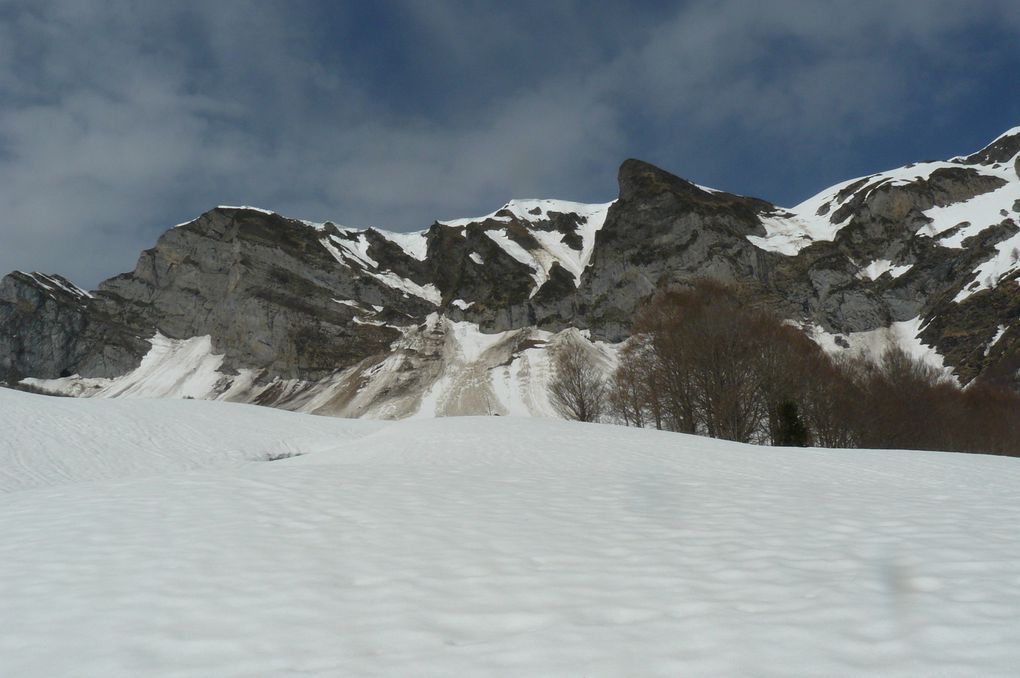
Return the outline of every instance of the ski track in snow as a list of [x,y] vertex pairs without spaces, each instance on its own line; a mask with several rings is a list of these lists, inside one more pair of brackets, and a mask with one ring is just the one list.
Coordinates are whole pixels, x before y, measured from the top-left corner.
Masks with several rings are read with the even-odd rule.
[[[738,676],[1011,676],[1020,662],[1016,619],[1020,617],[1019,460],[947,453],[759,448],[668,433],[536,419],[460,418],[395,422],[347,422],[229,404],[201,402],[57,400],[0,390],[6,494],[0,495],[0,675],[7,676]],[[311,454],[283,461],[243,464],[229,454],[229,468],[195,469],[225,449],[241,450],[278,437]],[[49,457],[64,464],[63,475],[49,475]],[[148,477],[131,477],[152,462]]]

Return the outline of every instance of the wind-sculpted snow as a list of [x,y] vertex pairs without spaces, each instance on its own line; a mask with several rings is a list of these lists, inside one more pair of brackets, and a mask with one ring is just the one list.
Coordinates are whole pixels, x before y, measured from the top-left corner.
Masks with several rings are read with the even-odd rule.
[[[1020,613],[1018,460],[942,453],[758,448],[676,434],[537,419],[455,418],[377,424],[356,440],[321,427],[340,422],[214,403],[163,403],[143,403],[167,420],[134,418],[152,441],[163,441],[163,459],[218,449],[245,449],[246,428],[265,416],[282,425],[269,435],[299,436],[322,451],[291,459],[182,473],[154,467],[148,477],[65,484],[0,494],[0,675],[9,676],[820,676],[1012,676],[1020,660],[1015,621]],[[153,443],[102,435],[102,424],[119,420],[126,402],[67,400],[48,416],[54,401],[15,393],[3,402],[39,419],[12,439],[26,450],[44,434],[79,468],[129,456]],[[188,404],[189,439],[170,423]],[[74,451],[91,435],[103,441],[92,455]],[[79,428],[74,410],[91,413],[93,426]]]

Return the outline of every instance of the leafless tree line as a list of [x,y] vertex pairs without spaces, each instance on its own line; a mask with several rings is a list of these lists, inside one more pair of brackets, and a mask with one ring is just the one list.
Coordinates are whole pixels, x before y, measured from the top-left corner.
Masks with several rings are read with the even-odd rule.
[[556,375],[550,390],[551,400],[564,417],[586,421],[610,419],[632,426],[651,427],[752,443],[797,446],[932,449],[1020,455],[1020,396],[1009,390],[981,383],[963,389],[937,369],[894,347],[878,357],[826,354],[800,330],[746,301],[738,290],[716,282],[700,281],[690,289],[662,291],[639,311],[634,324],[634,334],[621,351],[618,368],[608,381],[578,346],[561,350],[555,361]]
[[597,422],[603,419],[607,412],[609,385],[600,367],[593,363],[586,351],[579,345],[571,343],[557,350],[554,362],[555,375],[549,386],[550,401],[559,413],[566,418],[584,422]]

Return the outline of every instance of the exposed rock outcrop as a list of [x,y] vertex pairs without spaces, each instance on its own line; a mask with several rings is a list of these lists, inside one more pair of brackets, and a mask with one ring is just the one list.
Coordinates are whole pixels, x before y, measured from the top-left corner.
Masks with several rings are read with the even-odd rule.
[[[157,335],[174,342],[209,336],[219,376],[211,395],[291,407],[300,402],[331,413],[409,415],[443,378],[467,394],[507,360],[507,371],[558,332],[585,330],[593,341],[616,342],[628,336],[633,312],[658,289],[706,276],[738,284],[779,314],[834,339],[913,321],[922,328],[916,340],[933,348],[963,383],[981,377],[1016,386],[1020,330],[1013,327],[1020,312],[1020,131],[1017,127],[974,154],[944,162],[922,163],[842,183],[788,210],[762,200],[704,188],[636,159],[623,162],[619,174],[619,196],[613,203],[590,205],[549,200],[513,201],[483,218],[438,222],[416,235],[302,222],[253,208],[217,208],[164,234],[152,249],[142,253],[134,270],[104,282],[90,294],[58,276],[12,273],[0,282],[0,380],[77,378],[81,381],[112,379],[138,368]],[[437,337],[464,327],[515,335],[505,356],[488,353],[486,368],[467,379],[449,376],[449,363],[460,349]],[[103,393],[107,382],[89,382],[89,388]],[[478,411],[501,411],[491,401]]]

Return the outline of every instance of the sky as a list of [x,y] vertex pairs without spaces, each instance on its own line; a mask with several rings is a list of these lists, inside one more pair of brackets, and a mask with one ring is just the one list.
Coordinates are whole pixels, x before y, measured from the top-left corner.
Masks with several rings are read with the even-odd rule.
[[398,2],[235,1],[0,0],[0,274],[15,269],[60,273],[86,287],[134,267],[139,251],[154,245],[160,233],[217,205],[256,205],[296,218],[403,231],[427,228],[434,220],[487,214],[514,197],[606,202],[617,197],[616,170],[627,157],[638,157],[700,184],[792,206],[835,182],[920,160],[944,158],[977,150],[1020,120],[1020,4],[1013,0],[753,1],[594,3],[570,0],[500,3],[437,0]]

